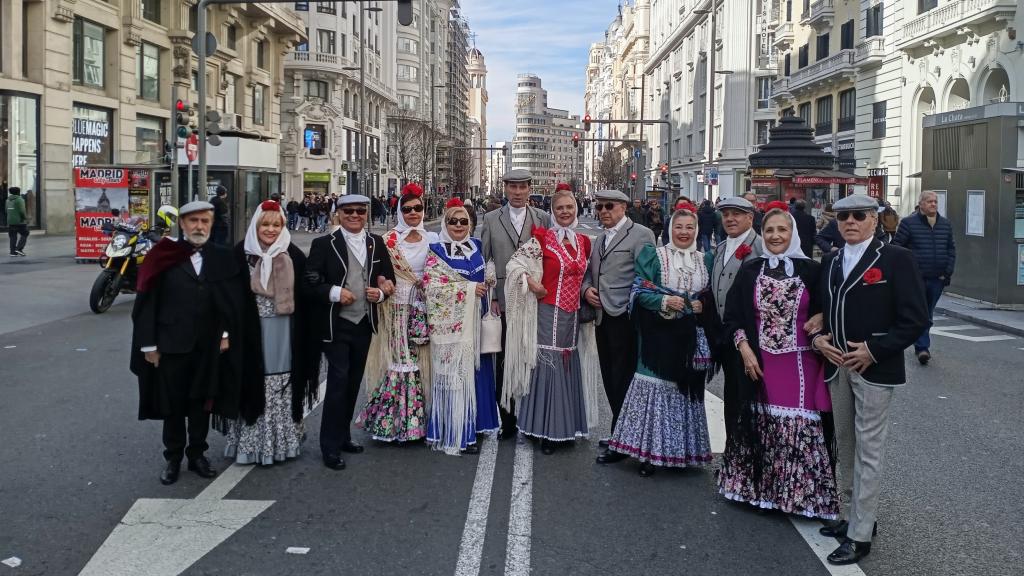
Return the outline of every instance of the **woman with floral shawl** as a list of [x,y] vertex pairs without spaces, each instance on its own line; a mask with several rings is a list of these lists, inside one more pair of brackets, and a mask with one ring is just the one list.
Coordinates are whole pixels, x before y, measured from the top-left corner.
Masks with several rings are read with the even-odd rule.
[[487,290],[495,284],[494,265],[484,261],[481,240],[470,237],[471,221],[470,215],[459,199],[448,202],[444,216],[440,242],[431,243],[423,279],[431,344],[432,400],[426,441],[436,449],[452,455],[478,452],[477,434],[497,432],[500,426],[495,390],[493,354],[480,354],[480,319],[488,310]]
[[368,402],[357,418],[357,425],[366,430],[375,440],[389,442],[421,441],[426,435],[426,394],[423,382],[429,382],[429,355],[425,305],[421,284],[430,244],[438,240],[438,234],[426,231],[423,221],[425,205],[421,197],[422,189],[413,182],[404,188],[398,204],[398,226],[383,237],[394,268],[397,281],[393,295],[384,304],[378,330],[371,345],[366,371]]

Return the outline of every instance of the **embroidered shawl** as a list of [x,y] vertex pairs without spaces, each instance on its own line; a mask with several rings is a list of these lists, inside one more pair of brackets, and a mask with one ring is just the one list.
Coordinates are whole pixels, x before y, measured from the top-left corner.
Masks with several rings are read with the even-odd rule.
[[506,410],[512,410],[512,400],[518,402],[528,391],[532,370],[536,366],[537,346],[537,318],[538,310],[537,299],[533,293],[529,291],[526,279],[527,275],[537,280],[542,278],[543,273],[541,244],[532,236],[529,241],[523,244],[513,255],[506,267],[505,291],[507,327],[505,343],[505,353],[502,395],[499,401]]

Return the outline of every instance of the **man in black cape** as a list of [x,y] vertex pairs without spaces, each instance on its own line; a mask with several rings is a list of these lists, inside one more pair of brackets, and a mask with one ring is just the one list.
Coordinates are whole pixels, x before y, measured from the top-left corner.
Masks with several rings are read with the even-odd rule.
[[134,326],[130,368],[138,378],[140,396],[139,419],[163,420],[163,438],[166,467],[159,478],[166,486],[177,481],[183,456],[187,456],[189,469],[205,479],[216,475],[205,455],[211,414],[230,420],[238,417],[242,383],[242,346],[236,336],[245,337],[241,328],[243,296],[238,264],[229,248],[209,242],[215,209],[209,202],[193,201],[180,208],[181,239],[177,241],[164,238],[148,253],[139,272],[137,295],[132,314]]

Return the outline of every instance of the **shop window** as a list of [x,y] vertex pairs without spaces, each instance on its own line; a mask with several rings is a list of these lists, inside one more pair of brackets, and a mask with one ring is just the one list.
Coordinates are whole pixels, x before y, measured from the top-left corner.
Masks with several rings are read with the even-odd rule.
[[304,147],[308,149],[311,155],[324,155],[326,146],[326,136],[327,134],[325,126],[318,124],[308,124],[305,129],[304,134]]
[[135,124],[136,146],[136,163],[157,163],[161,161],[163,155],[164,129],[164,120],[156,117],[137,115]]
[[260,126],[265,126],[265,95],[266,87],[262,85],[258,84],[253,87],[252,102],[252,119],[254,124]]
[[[0,91],[0,207],[5,205],[8,193],[8,187],[19,187],[25,200],[29,226],[39,226],[40,204],[38,200],[39,162],[39,114],[38,97],[9,95]],[[0,209],[0,228],[7,225],[5,211]]]
[[73,79],[74,83],[97,88],[104,88],[105,38],[105,28],[76,16],[73,27]]
[[138,45],[136,52],[138,65],[138,97],[145,100],[159,101],[159,93],[160,79],[159,75],[160,65],[160,50],[158,46],[143,42]]
[[101,164],[111,164],[113,160],[113,145],[112,112],[108,109],[89,106],[74,103],[73,109],[72,130],[72,167]]

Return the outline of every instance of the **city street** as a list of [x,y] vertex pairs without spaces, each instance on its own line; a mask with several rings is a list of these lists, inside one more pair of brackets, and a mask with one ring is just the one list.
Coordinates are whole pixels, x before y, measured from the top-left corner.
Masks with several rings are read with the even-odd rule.
[[[451,457],[416,446],[385,446],[355,432],[367,452],[350,457],[348,469],[337,473],[322,466],[318,448],[319,408],[306,419],[307,438],[300,459],[271,467],[233,467],[223,458],[224,438],[211,431],[209,456],[221,475],[211,483],[183,470],[180,482],[167,488],[157,481],[163,465],[159,422],[138,422],[136,381],[128,369],[131,297],[122,297],[106,315],[89,313],[86,295],[99,266],[76,263],[61,247],[72,245],[67,238],[32,237],[28,258],[0,260],[0,283],[7,304],[0,311],[0,519],[0,560],[20,559],[17,569],[0,565],[0,575],[145,574],[275,575],[355,574],[494,575],[757,574],[907,576],[1019,574],[1024,557],[1020,548],[1024,441],[1018,427],[1024,410],[1024,338],[954,318],[937,318],[930,366],[922,367],[908,355],[909,385],[898,391],[893,409],[878,534],[870,555],[857,567],[827,567],[822,559],[837,543],[817,535],[818,524],[731,503],[714,493],[714,466],[640,478],[632,461],[602,467],[594,462],[598,438],[608,433],[607,409],[598,435],[547,457],[528,442],[485,440],[480,455]],[[720,401],[708,394],[713,447],[722,450]],[[307,248],[312,235],[296,234],[297,243]],[[582,219],[583,229],[598,232],[594,220]],[[708,390],[720,397],[721,377]]]

